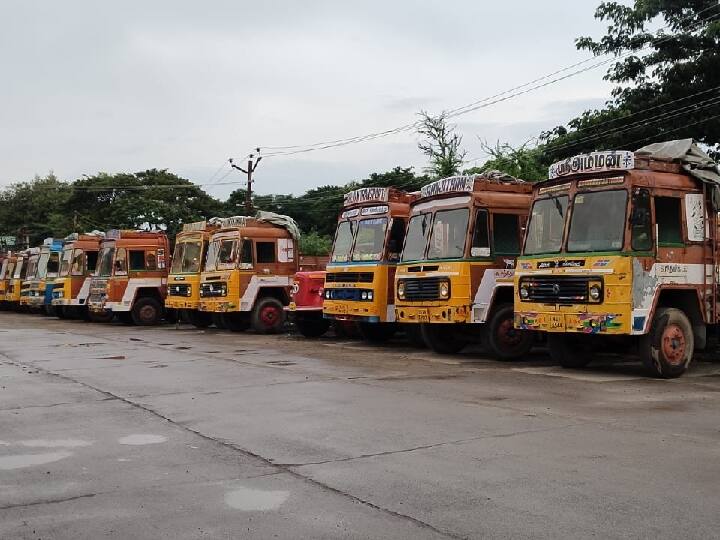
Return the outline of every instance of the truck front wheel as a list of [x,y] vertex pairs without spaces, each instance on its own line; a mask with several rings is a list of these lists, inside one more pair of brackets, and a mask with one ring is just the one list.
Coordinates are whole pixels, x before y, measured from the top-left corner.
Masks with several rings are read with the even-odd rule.
[[282,303],[274,297],[265,297],[258,300],[252,312],[251,321],[252,327],[257,333],[268,334],[277,333],[282,330],[285,320],[285,315]]
[[694,346],[694,336],[691,324],[686,315],[679,309],[662,307],[657,309],[651,325],[650,332],[641,339],[640,350],[644,365],[654,376],[662,378],[675,378],[681,376],[688,368],[693,358]]
[[577,336],[560,333],[548,333],[547,338],[548,348],[552,359],[564,368],[573,369],[578,369],[586,366],[593,360],[593,354],[587,343],[583,343],[583,336]]
[[423,339],[427,346],[435,352],[442,354],[452,354],[459,353],[467,345],[467,341],[459,336],[457,331],[454,329],[452,324],[440,324],[422,323],[421,328]]
[[158,324],[158,323],[162,317],[162,306],[159,301],[151,297],[143,297],[136,300],[131,310],[132,321],[139,326],[150,326]]
[[529,352],[533,344],[535,334],[531,331],[518,330],[514,326],[514,312],[512,304],[502,304],[493,310],[482,334],[482,340],[484,348],[499,360],[513,360],[521,358]]

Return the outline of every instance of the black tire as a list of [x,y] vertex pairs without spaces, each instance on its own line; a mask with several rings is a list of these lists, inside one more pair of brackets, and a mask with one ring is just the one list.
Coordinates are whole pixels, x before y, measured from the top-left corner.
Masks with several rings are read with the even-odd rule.
[[404,331],[409,342],[412,347],[421,348],[427,348],[422,332],[421,324],[412,324],[403,324]]
[[363,340],[373,343],[383,343],[389,340],[397,332],[397,327],[395,323],[368,323],[362,322],[358,324],[358,329]]
[[159,323],[163,316],[163,306],[158,300],[152,297],[140,297],[142,298],[136,299],[130,311],[133,323],[139,326],[153,326]]
[[486,323],[482,333],[482,343],[485,349],[497,359],[503,361],[519,359],[526,355],[532,347],[535,337],[533,332],[516,329],[514,325],[514,310],[512,304],[501,304],[491,312],[490,318]]
[[359,331],[357,326],[354,322],[341,320],[333,320],[331,324],[335,337],[345,339],[357,339],[359,336]]
[[429,348],[437,353],[444,354],[455,354],[460,352],[467,345],[467,341],[459,337],[451,324],[429,323],[422,323],[421,328],[423,339]]
[[687,370],[693,358],[694,348],[694,336],[692,326],[684,312],[678,309],[661,307],[656,309],[649,333],[641,338],[640,353],[645,367],[653,376],[666,379],[679,377]]
[[250,328],[250,323],[247,314],[242,312],[231,312],[222,314],[223,327],[233,332],[244,332]]
[[103,312],[91,311],[89,309],[88,313],[89,321],[99,323],[107,323],[111,322],[114,316],[113,311],[101,311]]
[[587,342],[583,343],[582,336],[575,336],[562,333],[548,333],[547,338],[548,348],[552,359],[564,368],[571,369],[578,369],[586,367],[593,360],[593,353]]
[[60,319],[67,319],[72,318],[69,316],[70,310],[71,309],[64,306],[55,306],[55,315]]
[[275,298],[271,297],[265,297],[257,300],[251,315],[251,324],[254,331],[264,334],[271,334],[278,333],[282,330],[285,320],[285,314],[283,304]]
[[199,310],[187,310],[186,315],[189,322],[191,324],[197,328],[203,329],[208,327],[213,324],[213,318],[211,313],[198,311]]
[[308,317],[298,316],[295,321],[295,324],[300,334],[309,339],[318,338],[324,335],[329,329],[331,324],[330,320],[319,317]]

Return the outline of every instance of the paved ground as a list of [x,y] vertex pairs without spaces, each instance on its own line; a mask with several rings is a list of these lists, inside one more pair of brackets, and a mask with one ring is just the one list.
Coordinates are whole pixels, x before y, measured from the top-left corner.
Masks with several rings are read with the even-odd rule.
[[476,350],[458,357],[442,357],[409,348],[399,341],[382,348],[331,339],[309,341],[290,336],[269,337],[170,327],[150,329],[55,320],[0,312],[0,538],[294,538],[708,538],[720,536],[720,364],[701,361],[686,378],[670,381],[645,379],[636,363],[605,363],[584,371],[564,371],[551,365],[541,351],[522,362],[505,364],[489,360]]

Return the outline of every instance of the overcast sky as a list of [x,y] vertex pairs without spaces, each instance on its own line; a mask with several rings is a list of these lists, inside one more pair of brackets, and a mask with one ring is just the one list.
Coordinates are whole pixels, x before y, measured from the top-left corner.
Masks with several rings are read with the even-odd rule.
[[[52,171],[68,181],[85,174],[166,168],[198,183],[240,181],[241,174],[214,174],[229,156],[242,157],[255,146],[295,145],[355,136],[411,123],[420,109],[437,112],[493,95],[588,57],[574,48],[574,38],[583,35],[602,36],[604,25],[592,17],[599,0],[425,0],[303,1],[187,0],[102,2],[95,0],[3,0],[0,9],[0,185]],[[520,143],[590,107],[599,106],[608,98],[610,87],[602,81],[604,67],[456,119],[470,159],[483,157],[479,139]],[[319,185],[343,183],[400,165],[422,169],[426,161],[416,148],[417,138],[412,132],[338,149],[264,160],[255,173],[259,193],[300,192]],[[237,186],[210,186],[210,194],[223,197]]]

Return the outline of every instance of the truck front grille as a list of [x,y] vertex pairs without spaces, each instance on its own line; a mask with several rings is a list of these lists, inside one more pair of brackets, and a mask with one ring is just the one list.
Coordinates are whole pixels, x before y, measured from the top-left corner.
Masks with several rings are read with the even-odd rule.
[[439,290],[440,281],[447,281],[447,278],[435,277],[426,277],[424,278],[413,278],[403,280],[404,286],[404,296],[406,300],[413,301],[431,301],[440,299]]
[[584,276],[560,276],[550,275],[548,276],[541,276],[525,277],[520,280],[520,287],[528,289],[527,301],[531,301],[549,304],[569,304],[588,303],[588,283],[591,278]]
[[186,284],[172,284],[168,286],[168,296],[174,296],[187,297],[191,296],[191,289],[190,285]]

